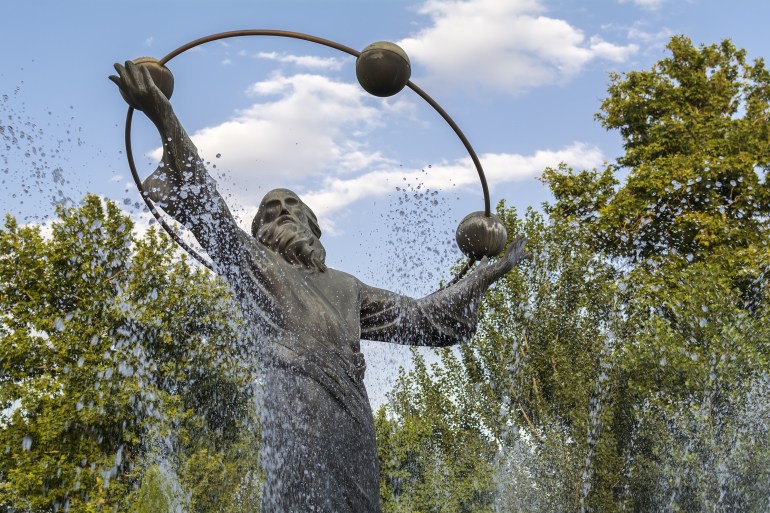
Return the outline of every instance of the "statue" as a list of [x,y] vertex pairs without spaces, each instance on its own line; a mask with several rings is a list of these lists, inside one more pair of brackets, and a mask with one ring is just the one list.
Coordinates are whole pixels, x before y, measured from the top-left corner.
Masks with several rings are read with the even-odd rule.
[[125,67],[115,64],[118,76],[111,76],[129,105],[144,112],[156,126],[164,143],[162,162],[143,184],[153,201],[190,230],[214,262],[216,271],[229,282],[248,322],[259,332],[257,351],[264,377],[261,417],[263,440],[261,456],[265,472],[262,512],[269,513],[359,513],[380,511],[378,461],[372,413],[363,379],[366,366],[360,347],[360,339],[437,347],[453,345],[467,340],[476,329],[478,303],[484,291],[525,257],[523,238],[511,242],[504,255],[493,263],[482,262],[475,271],[450,286],[419,300],[362,284],[356,277],[327,267],[317,218],[298,196],[285,188],[267,192],[260,205],[249,234],[239,228],[166,96],[157,87],[148,69],[127,61]]

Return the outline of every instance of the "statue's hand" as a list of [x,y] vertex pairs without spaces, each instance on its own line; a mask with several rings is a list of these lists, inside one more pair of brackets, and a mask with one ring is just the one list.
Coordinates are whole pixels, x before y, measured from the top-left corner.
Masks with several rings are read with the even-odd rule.
[[488,273],[490,285],[513,269],[517,265],[524,260],[529,258],[530,255],[525,248],[527,241],[525,237],[521,236],[514,239],[508,246],[503,256],[490,265],[485,257],[477,268],[477,272],[483,272]]
[[153,81],[150,71],[147,67],[138,65],[127,60],[124,67],[117,63],[114,66],[118,74],[108,77],[119,87],[124,98],[130,106],[143,112],[152,119],[159,113],[161,105],[169,101]]

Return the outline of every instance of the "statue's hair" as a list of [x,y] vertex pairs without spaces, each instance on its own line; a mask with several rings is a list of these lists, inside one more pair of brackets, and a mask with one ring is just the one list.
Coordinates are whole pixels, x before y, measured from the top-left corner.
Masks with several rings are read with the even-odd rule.
[[253,220],[251,230],[252,235],[257,239],[260,228],[264,225],[264,212],[265,200],[271,193],[280,192],[291,194],[299,200],[301,207],[307,218],[310,230],[319,240],[322,234],[316,215],[292,190],[280,188],[269,191],[264,197]]

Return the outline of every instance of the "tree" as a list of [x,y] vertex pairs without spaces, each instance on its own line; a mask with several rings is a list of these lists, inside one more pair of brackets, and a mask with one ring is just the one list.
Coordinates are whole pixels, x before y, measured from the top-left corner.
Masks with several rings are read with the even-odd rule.
[[[393,404],[390,411],[383,407],[376,413],[375,422],[382,476],[381,495],[384,513],[411,512],[436,513],[491,512],[494,484],[492,477],[493,468],[488,462],[494,457],[496,450],[479,422],[472,417],[473,411],[463,410],[463,405],[447,394],[447,390],[455,390],[449,373],[438,375],[435,368],[431,376],[423,359],[414,351],[415,370],[409,375],[402,373],[391,397]],[[398,418],[389,418],[389,412],[398,411]]]
[[705,253],[717,253],[723,248],[733,254],[759,242],[766,228],[770,204],[766,179],[770,163],[770,75],[761,58],[749,64],[744,50],[739,50],[729,41],[696,48],[689,39],[680,36],[672,39],[667,47],[672,54],[653,66],[652,70],[611,75],[609,93],[597,117],[605,128],[620,131],[626,151],[614,167],[615,171],[626,170],[628,176],[623,186],[599,210],[602,249],[608,253],[637,260],[674,253],[695,258]]
[[[241,358],[239,318],[223,284],[178,258],[172,242],[152,229],[141,239],[132,236],[133,224],[114,204],[88,195],[80,208],[58,209],[60,219],[51,225],[51,237],[43,237],[40,226],[21,226],[9,215],[0,234],[0,406],[3,410],[0,426],[0,505],[10,511],[127,511],[150,495],[158,496],[158,468],[174,469],[170,479],[191,481],[195,467],[206,463],[200,454],[208,451],[225,467],[249,471],[244,448],[257,434],[248,406],[250,375]],[[230,498],[240,483],[231,475],[223,489],[206,491]],[[200,500],[194,491],[181,494],[194,503]],[[198,506],[190,511],[215,511]],[[251,466],[257,465],[251,450]]]
[[394,430],[427,431],[421,424],[440,424],[447,413],[423,407],[430,386],[449,397],[472,423],[464,428],[497,453],[491,460],[482,450],[474,464],[483,477],[493,465],[494,499],[500,509],[514,511],[644,511],[765,510],[770,499],[763,485],[770,476],[768,376],[770,372],[769,213],[768,165],[770,132],[770,76],[761,59],[750,63],[729,41],[695,48],[686,37],[674,37],[668,45],[670,55],[647,70],[611,76],[608,94],[596,118],[607,128],[621,131],[626,153],[603,170],[573,170],[564,166],[544,171],[543,180],[555,196],[544,208],[546,218],[531,212],[520,221],[511,210],[501,211],[510,233],[528,236],[533,262],[491,291],[484,300],[484,315],[477,338],[455,353],[445,352],[424,384],[418,373],[401,379],[393,397],[411,397],[408,403],[393,401],[386,416]]
[[[671,54],[648,70],[613,76],[598,118],[607,129],[620,130],[626,152],[611,168],[613,174],[628,173],[623,185],[607,192],[607,171],[586,188],[604,191],[591,214],[580,221],[591,233],[596,248],[623,266],[624,293],[621,302],[628,327],[618,355],[612,431],[619,435],[617,451],[627,460],[626,470],[633,478],[614,494],[635,505],[646,496],[649,508],[674,507],[696,512],[716,505],[747,511],[760,510],[764,495],[756,491],[756,482],[770,471],[766,465],[754,465],[751,471],[724,454],[725,444],[751,447],[755,453],[767,455],[768,447],[746,423],[746,403],[767,378],[769,352],[767,271],[770,267],[768,220],[770,198],[767,179],[770,154],[770,75],[761,59],[752,62],[729,41],[696,48],[687,37],[674,37],[667,46]],[[545,174],[557,197],[554,213],[575,220],[574,192],[563,186],[573,180],[572,173],[555,171]],[[721,452],[723,467],[732,467],[727,477],[715,461]],[[677,476],[665,475],[665,469],[677,468]],[[690,449],[676,451],[682,444]],[[667,502],[653,502],[663,496]]]
[[[420,358],[415,358],[415,371],[402,376],[390,396],[388,411],[379,415],[389,421],[378,434],[383,440],[406,439],[396,452],[381,446],[385,504],[408,501],[415,511],[555,511],[578,508],[581,498],[581,479],[590,450],[608,453],[609,438],[590,442],[592,424],[605,417],[601,410],[588,408],[590,404],[598,405],[602,362],[610,350],[609,325],[613,324],[615,270],[592,252],[580,230],[568,223],[553,224],[531,209],[523,219],[502,203],[496,212],[504,220],[510,236],[526,235],[531,259],[498,283],[483,299],[479,331],[470,343],[441,353],[440,362],[428,372]],[[413,462],[440,461],[443,469],[441,487],[457,502],[464,498],[469,507],[451,509],[452,500],[417,493],[427,485],[425,475],[412,473],[404,480],[398,473],[416,467]],[[598,479],[617,471],[622,462],[606,457]],[[400,477],[400,494],[385,486]],[[404,453],[403,444],[414,448]],[[475,485],[470,490],[463,482]]]

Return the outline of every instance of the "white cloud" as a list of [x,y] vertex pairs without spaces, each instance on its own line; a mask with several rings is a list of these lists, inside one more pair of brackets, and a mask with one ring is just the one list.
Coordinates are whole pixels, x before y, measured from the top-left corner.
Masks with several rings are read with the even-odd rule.
[[646,31],[642,23],[638,23],[627,31],[629,40],[637,42],[644,48],[645,53],[655,52],[656,53],[660,52],[665,46],[674,34],[669,28],[664,27],[654,31]]
[[154,43],[155,39],[155,37],[154,36],[150,36],[146,38],[143,43],[143,46],[148,47],[152,47]]
[[[478,175],[469,156],[456,161],[432,166],[428,174],[418,170],[407,171],[402,168],[385,167],[353,178],[337,177],[327,177],[320,189],[302,194],[302,198],[316,213],[324,230],[332,234],[336,231],[331,214],[361,200],[385,195],[393,192],[396,186],[405,182],[418,181],[425,187],[432,190],[443,190],[453,185],[462,188],[480,188]],[[540,150],[530,155],[499,153],[490,153],[479,156],[489,184],[498,185],[525,180],[538,175],[547,167],[553,167],[563,162],[577,168],[591,168],[599,166],[605,160],[599,148],[579,141],[559,150]]]
[[590,48],[596,57],[615,62],[624,62],[632,55],[638,51],[638,45],[618,46],[608,42],[597,36],[592,36],[590,39]]
[[337,70],[341,68],[344,62],[343,60],[335,58],[326,58],[315,56],[303,55],[281,54],[274,52],[261,52],[256,55],[258,58],[276,61],[283,63],[288,63],[316,70]]
[[620,0],[620,3],[631,3],[639,7],[650,10],[656,10],[661,7],[665,0]]
[[418,11],[430,17],[432,23],[414,36],[398,41],[413,61],[429,71],[426,80],[436,84],[450,83],[454,86],[467,86],[492,89],[512,93],[520,92],[535,87],[564,81],[578,73],[586,64],[595,59],[624,60],[639,49],[633,44],[622,46],[607,42],[597,36],[587,39],[583,32],[565,21],[543,15],[544,8],[538,0],[427,0]]
[[50,220],[42,222],[28,222],[23,224],[24,227],[33,228],[38,228],[41,236],[45,239],[51,239],[53,235],[53,222]]
[[[332,214],[359,201],[392,193],[405,180],[419,179],[428,188],[438,190],[454,185],[475,190],[479,183],[478,175],[469,157],[436,165],[425,175],[420,169],[407,170],[368,146],[364,138],[387,116],[409,110],[409,106],[384,102],[379,106],[355,84],[340,83],[318,75],[275,76],[249,87],[249,93],[263,101],[236,113],[232,118],[218,125],[201,129],[191,135],[203,158],[217,165],[208,167],[212,173],[219,176],[220,188],[236,214],[252,215],[254,206],[266,191],[275,187],[293,187],[317,214],[326,234],[336,233]],[[565,162],[576,167],[589,168],[597,166],[604,160],[599,149],[583,143],[575,143],[559,150],[544,150],[528,155],[488,153],[481,156],[487,179],[494,185],[530,178],[540,173],[544,168]],[[152,156],[160,159],[160,148]],[[321,187],[306,186],[320,183]],[[248,220],[240,220],[244,227]]]
[[[237,201],[254,204],[254,196],[278,186],[296,186],[311,175],[342,175],[389,163],[382,154],[368,148],[365,137],[390,112],[397,112],[403,108],[399,105],[378,109],[375,102],[356,84],[337,82],[319,75],[302,74],[290,76],[276,75],[249,88],[249,94],[257,97],[261,102],[239,111],[230,119],[217,125],[201,129],[190,135],[204,160],[213,162],[222,173],[225,189],[230,184],[238,184],[232,192]],[[162,151],[159,147],[150,155],[159,160]]]

